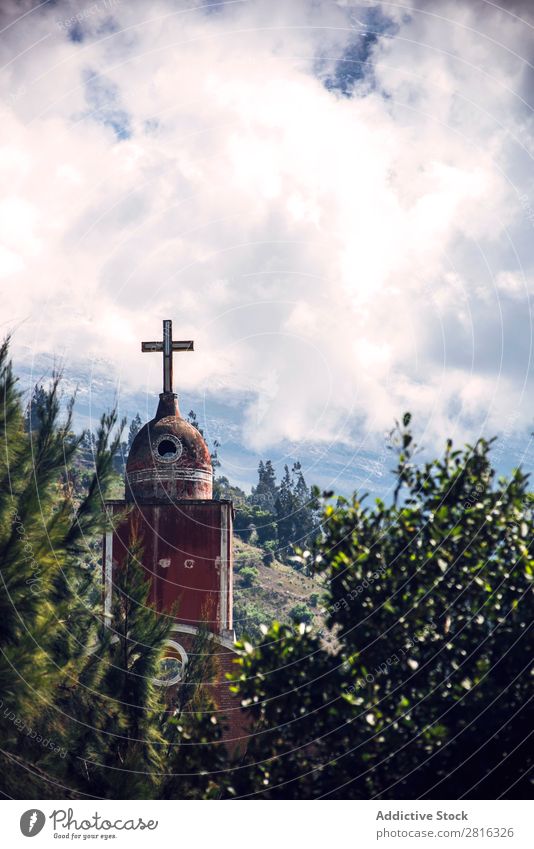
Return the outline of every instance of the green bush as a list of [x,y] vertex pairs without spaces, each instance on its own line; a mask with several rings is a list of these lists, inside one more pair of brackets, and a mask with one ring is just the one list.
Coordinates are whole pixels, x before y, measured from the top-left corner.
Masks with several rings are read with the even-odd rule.
[[249,566],[244,566],[240,571],[240,575],[243,587],[250,587],[256,583],[259,573],[257,568]]
[[313,619],[313,614],[307,604],[303,602],[299,602],[290,610],[289,614],[292,620],[296,623],[304,623],[309,624]]
[[531,659],[534,653],[532,621],[534,498],[524,472],[515,469],[508,480],[497,476],[490,459],[491,443],[484,440],[456,451],[449,440],[442,457],[417,465],[408,414],[392,434],[391,445],[399,453],[392,504],[378,500],[369,508],[356,493],[352,500],[324,498],[322,536],[310,552],[301,554],[304,568],[327,576],[326,623],[336,637],[336,654],[325,650],[320,634],[313,634],[309,626],[287,627],[275,623],[255,648],[243,651],[236,688],[261,732],[252,737],[234,788],[238,795],[261,792],[263,798],[326,798],[385,799],[530,798],[534,751],[528,742]]
[[254,640],[260,639],[262,635],[261,628],[269,623],[271,618],[266,611],[253,602],[236,602],[234,606],[234,628],[236,632],[236,636],[240,639],[244,637]]
[[275,540],[268,540],[263,547],[263,553],[262,560],[263,564],[267,566],[271,566],[275,559],[275,554],[277,545]]
[[238,552],[235,557],[234,564],[234,572],[239,573],[245,568],[255,567],[259,560],[260,555],[253,550],[249,551]]

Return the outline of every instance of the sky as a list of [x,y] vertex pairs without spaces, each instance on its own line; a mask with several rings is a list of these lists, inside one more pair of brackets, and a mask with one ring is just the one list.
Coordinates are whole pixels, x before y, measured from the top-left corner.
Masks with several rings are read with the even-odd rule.
[[175,386],[221,441],[224,471],[246,486],[260,456],[303,460],[308,479],[349,489],[387,465],[383,436],[406,409],[412,411],[419,440],[432,451],[449,435],[459,442],[500,433],[502,463],[526,462],[532,419],[532,310],[534,246],[533,116],[534,18],[530,3],[445,0],[386,3],[314,0],[234,0],[227,2],[108,0],[33,3],[2,0],[0,22],[0,271],[2,332],[12,332],[14,361],[29,384],[57,362],[63,363],[67,380],[79,384],[83,414],[93,420],[113,395],[124,412],[150,418],[161,381],[160,357],[140,354],[141,339],[160,339],[162,318],[172,318],[175,338],[195,339],[195,352],[175,356]]

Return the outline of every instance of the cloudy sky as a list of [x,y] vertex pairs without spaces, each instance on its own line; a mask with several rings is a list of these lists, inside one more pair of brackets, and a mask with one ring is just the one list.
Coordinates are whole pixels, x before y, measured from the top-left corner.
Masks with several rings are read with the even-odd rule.
[[245,482],[259,455],[306,456],[310,478],[327,479],[330,461],[347,484],[360,457],[382,457],[383,431],[406,409],[413,411],[423,443],[432,446],[449,434],[461,439],[503,433],[506,455],[519,460],[532,425],[532,299],[534,260],[534,95],[534,19],[527,3],[446,0],[385,3],[320,0],[233,0],[222,2],[109,0],[31,3],[2,0],[0,44],[1,141],[0,262],[2,331],[13,331],[16,363],[38,376],[52,357],[63,358],[68,374],[117,386],[126,411],[144,397],[149,415],[160,386],[160,357],[140,354],[140,340],[160,338],[162,318],[173,318],[175,338],[194,338],[197,353],[178,355],[175,366],[177,389],[201,404],[209,422],[227,422],[236,477]]

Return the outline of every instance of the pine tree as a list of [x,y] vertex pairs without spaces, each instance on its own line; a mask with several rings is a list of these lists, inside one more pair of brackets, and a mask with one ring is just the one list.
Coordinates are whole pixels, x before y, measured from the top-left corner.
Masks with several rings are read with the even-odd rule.
[[199,424],[198,418],[194,410],[190,410],[188,414],[187,420],[191,425],[197,429],[203,437],[203,431]]
[[276,475],[271,459],[264,463],[261,459],[258,466],[258,484],[252,491],[251,501],[265,510],[274,513],[278,493],[278,489],[276,481]]
[[[116,415],[102,418],[95,458],[96,472],[84,498],[74,501],[72,487],[65,484],[68,470],[82,439],[72,434],[72,402],[68,404],[64,422],[60,424],[59,375],[53,375],[49,388],[33,397],[31,430],[25,432],[21,401],[8,357],[8,341],[0,348],[0,391],[3,401],[0,417],[0,432],[5,449],[0,460],[0,557],[2,582],[0,588],[0,687],[2,691],[4,712],[0,717],[4,759],[22,764],[20,769],[3,769],[0,784],[12,796],[24,787],[27,795],[48,795],[55,782],[45,778],[54,760],[46,731],[52,728],[56,742],[64,739],[64,718],[60,719],[54,709],[54,701],[64,682],[75,675],[94,633],[96,622],[89,600],[92,584],[90,569],[82,566],[83,560],[93,556],[89,544],[103,524],[101,498],[110,477],[113,446],[108,448],[110,433],[116,424]],[[40,791],[32,790],[36,780]]]
[[[293,547],[310,544],[316,534],[318,523],[318,500],[314,491],[307,486],[302,470],[301,463],[297,461],[293,465],[290,473],[288,465],[284,465],[284,475],[278,489],[275,504],[276,523],[281,557],[285,559],[291,559]],[[270,479],[271,475],[267,473],[267,463],[262,470],[263,479]]]
[[96,447],[96,435],[89,430],[85,430],[82,434],[79,442],[78,457],[82,464],[92,469],[94,466],[94,459]]
[[282,555],[287,556],[293,541],[293,523],[294,501],[292,481],[289,469],[286,463],[284,467],[284,473],[280,485],[275,506],[279,545],[281,550]]
[[39,429],[39,411],[42,407],[45,401],[46,396],[46,392],[42,384],[40,383],[35,385],[29,401],[26,407],[24,418],[24,427],[26,432],[30,432]]
[[303,547],[311,543],[317,530],[318,520],[318,500],[313,490],[308,487],[303,474],[300,462],[296,462],[292,468],[293,514],[293,545]]
[[104,655],[106,666],[100,689],[101,696],[114,722],[105,729],[110,736],[101,761],[95,759],[87,762],[88,788],[93,793],[109,798],[150,798],[155,795],[163,765],[165,741],[158,727],[158,718],[164,706],[161,689],[155,682],[158,674],[160,661],[172,623],[172,618],[158,614],[149,601],[150,586],[141,562],[142,554],[135,535],[130,540],[128,555],[122,568],[118,570],[114,581],[112,613],[111,636],[102,635],[106,651]]
[[127,448],[128,454],[131,450],[132,446],[134,440],[142,426],[142,421],[139,413],[137,413],[133,419],[130,424],[128,433]]

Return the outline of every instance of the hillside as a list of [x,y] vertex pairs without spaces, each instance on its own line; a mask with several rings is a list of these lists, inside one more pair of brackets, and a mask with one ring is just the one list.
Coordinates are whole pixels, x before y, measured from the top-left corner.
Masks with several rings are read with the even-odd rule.
[[[246,634],[253,640],[259,636],[261,623],[269,625],[274,620],[289,624],[292,620],[291,612],[297,605],[313,628],[320,629],[324,623],[320,614],[322,589],[322,583],[297,571],[292,567],[275,560],[268,565],[264,564],[264,553],[261,549],[243,542],[234,536],[234,626],[238,637]],[[251,570],[257,570],[257,575],[251,574]],[[302,618],[295,612],[297,620]]]

